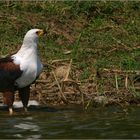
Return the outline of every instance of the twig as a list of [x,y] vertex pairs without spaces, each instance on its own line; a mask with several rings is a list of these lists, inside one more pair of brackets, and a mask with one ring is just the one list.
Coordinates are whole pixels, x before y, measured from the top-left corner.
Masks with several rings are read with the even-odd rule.
[[74,84],[76,89],[80,92],[81,96],[81,101],[84,107],[85,102],[84,99],[84,94],[81,90],[78,83],[73,80],[69,79],[68,79],[64,81],[62,81],[63,86],[65,82],[70,82]]
[[94,29],[94,31],[98,32],[101,31],[107,31],[113,28],[116,28],[113,26],[106,26],[106,27]]
[[81,99],[82,97],[81,101],[84,107],[84,95],[82,91],[80,89],[78,83],[73,80],[72,80],[68,78],[70,73],[72,62],[72,58],[70,61],[66,75],[63,81],[62,82],[62,89],[64,89],[64,83],[66,82],[70,82],[74,84],[76,88],[80,93],[81,95]]
[[126,75],[125,80],[125,88],[128,89],[128,75]]
[[69,82],[73,83],[77,85],[81,84],[71,79],[67,79],[62,81],[63,82]]
[[111,38],[119,44],[123,46],[126,50],[130,51],[131,49],[122,42],[120,41],[122,40],[119,40],[114,37]]
[[108,69],[104,68],[103,71],[111,72],[121,74],[119,73],[123,74],[127,73],[130,74],[128,73],[133,74],[140,74],[140,70],[126,70],[122,71],[124,70],[120,70],[114,69],[115,70],[111,69]]
[[87,103],[85,107],[85,110],[87,110],[92,102],[93,100],[93,98],[91,98]]
[[69,64],[67,72],[65,77],[64,80],[65,82],[68,78],[70,73],[72,63],[72,59],[71,59]]
[[52,73],[55,79],[60,92],[60,96],[61,94],[60,98],[64,101],[62,102],[68,103],[68,102],[62,91],[62,89],[60,85],[54,72],[53,70]]
[[115,81],[116,89],[118,90],[119,89],[118,86],[118,80],[117,73],[115,73]]
[[62,89],[62,93],[63,92],[65,88],[64,83],[65,82],[68,80],[69,75],[72,63],[72,59],[71,59],[67,70],[66,75],[64,79],[61,84]]
[[140,44],[139,44],[135,46],[134,45],[133,50],[140,49]]
[[48,66],[52,68],[56,68],[56,67],[48,63],[43,63],[44,68],[45,67],[49,67]]
[[51,63],[51,64],[59,62],[68,61],[70,60],[68,59],[60,59],[56,60],[52,60]]
[[62,35],[72,43],[75,39],[75,38],[71,36],[68,32],[65,31],[67,30],[59,29],[58,27],[54,27],[54,26],[50,28],[53,28],[52,33],[56,34],[57,35]]
[[135,86],[135,90],[140,90],[140,87],[139,86]]
[[110,50],[107,52],[107,56],[109,53],[113,53],[112,52],[117,50],[117,48],[114,48]]

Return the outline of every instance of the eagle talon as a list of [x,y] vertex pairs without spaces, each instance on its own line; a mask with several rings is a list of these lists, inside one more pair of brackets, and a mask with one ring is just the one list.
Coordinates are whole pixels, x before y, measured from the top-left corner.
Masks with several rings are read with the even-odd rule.
[[28,111],[27,107],[24,107],[24,111],[27,112],[28,112]]
[[11,106],[9,109],[9,114],[12,115],[13,115],[13,108]]

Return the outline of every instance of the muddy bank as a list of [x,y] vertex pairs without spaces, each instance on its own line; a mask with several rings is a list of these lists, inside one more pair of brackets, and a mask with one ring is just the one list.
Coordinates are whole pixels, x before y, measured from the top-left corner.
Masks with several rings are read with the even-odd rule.
[[[72,61],[73,60],[54,60],[47,63],[44,63],[44,70],[37,81],[31,86],[31,95],[30,100],[34,100],[38,101],[41,105],[50,105],[54,106],[65,105],[75,104],[84,106],[85,109],[92,106],[93,107],[112,105],[117,105],[121,106],[134,104],[139,105],[140,103],[140,92],[139,71],[133,71],[111,70],[107,69],[97,70],[92,70],[92,75],[89,76],[88,79],[81,80],[80,77],[82,71],[78,70]],[[14,100],[18,101],[19,100],[18,95],[18,93],[16,93],[16,99]],[[2,102],[2,97],[1,95],[0,101]]]
[[43,73],[40,76],[36,83],[32,85],[31,90],[31,98],[36,100],[41,104],[59,105],[70,104],[79,104],[84,105],[85,109],[91,106],[97,107],[98,106],[115,105],[119,105],[121,106],[135,104],[140,104],[140,92],[139,71],[133,71],[111,70],[107,69],[97,70],[92,70],[92,75],[89,76],[88,79],[81,80],[80,77],[82,71],[78,70],[72,61],[73,60],[54,60],[50,62],[45,64],[44,63],[45,68]]

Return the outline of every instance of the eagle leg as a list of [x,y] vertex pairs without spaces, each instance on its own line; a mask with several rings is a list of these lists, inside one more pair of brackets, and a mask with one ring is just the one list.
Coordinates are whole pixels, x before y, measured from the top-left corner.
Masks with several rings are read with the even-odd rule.
[[8,106],[9,110],[9,114],[12,115],[13,114],[13,110],[12,106],[13,108],[14,96],[14,91],[6,91],[4,92],[3,93],[3,98],[4,104],[6,104]]
[[25,112],[27,112],[27,107],[30,95],[30,86],[26,86],[28,87],[20,88],[19,91],[19,96],[21,100],[24,107]]

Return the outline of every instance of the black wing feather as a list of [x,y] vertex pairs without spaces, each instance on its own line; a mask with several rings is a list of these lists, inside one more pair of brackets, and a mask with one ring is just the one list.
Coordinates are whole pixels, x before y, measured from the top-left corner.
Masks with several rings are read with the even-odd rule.
[[14,60],[10,57],[4,57],[6,58],[1,58],[0,61],[0,91],[3,91],[10,88],[14,88],[13,87],[17,78],[19,78],[21,76],[22,72],[20,69],[20,66],[15,64],[13,61]]

